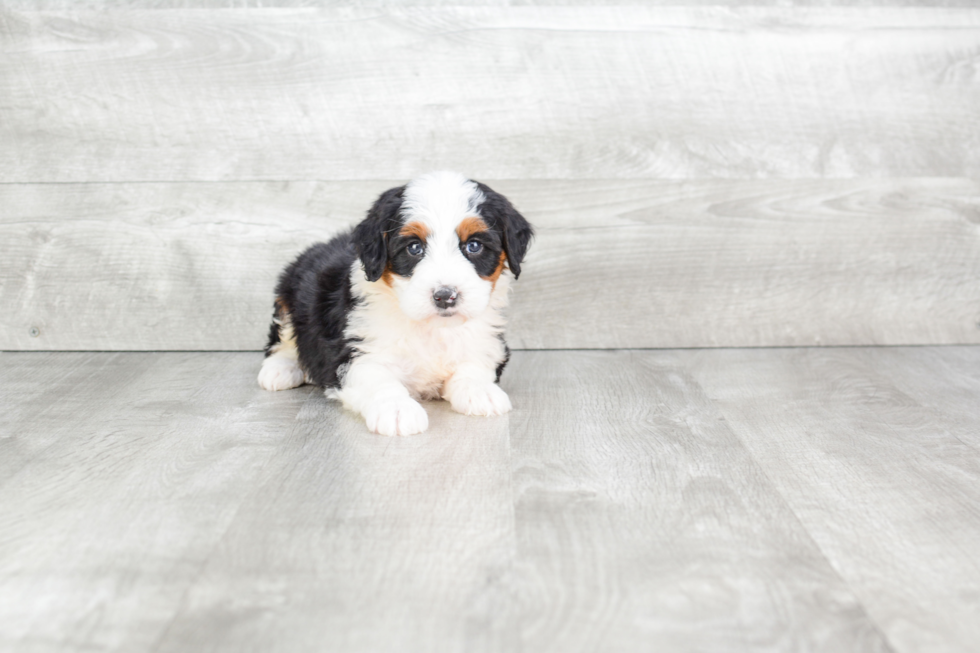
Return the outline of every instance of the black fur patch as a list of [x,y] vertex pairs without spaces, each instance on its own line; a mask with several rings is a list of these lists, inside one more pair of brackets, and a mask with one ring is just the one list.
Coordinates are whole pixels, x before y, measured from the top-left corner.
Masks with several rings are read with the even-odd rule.
[[508,266],[516,280],[521,272],[520,266],[534,233],[532,227],[522,215],[516,210],[507,198],[480,182],[474,182],[483,193],[485,197],[484,202],[478,207],[478,211],[490,228],[503,234],[503,244],[507,257]]
[[[388,264],[392,272],[404,277],[410,277],[417,264],[425,257],[425,243],[415,235],[401,235],[397,230],[387,238]],[[422,247],[420,254],[412,254],[409,250],[410,246],[416,243]]]
[[[476,232],[465,241],[460,243],[460,249],[464,256],[472,263],[478,274],[482,277],[490,277],[495,272],[499,263],[503,246],[502,242],[503,233],[494,226],[490,226],[488,230]],[[480,242],[482,248],[475,254],[468,251],[467,246],[470,241]]]
[[[351,361],[356,352],[356,341],[344,337],[348,315],[357,303],[351,292],[350,271],[357,257],[351,233],[344,233],[327,242],[314,245],[301,254],[282,274],[276,289],[278,312],[281,306],[288,307],[301,366],[313,383],[327,387],[340,387],[339,369]],[[266,351],[279,342],[278,326],[273,322]],[[286,316],[276,314],[280,320]]]
[[377,281],[383,274],[387,264],[389,255],[388,244],[390,238],[396,236],[402,225],[400,214],[405,186],[390,189],[381,195],[368,212],[366,217],[354,230],[351,237],[356,253],[364,265],[366,276],[369,281]]
[[499,383],[502,374],[511,357],[511,351],[507,345],[503,335],[499,333],[498,337],[504,345],[504,358],[498,365],[496,369],[496,375],[495,382]]
[[276,345],[280,343],[279,328],[277,322],[282,320],[282,312],[278,299],[274,304],[274,320],[270,325],[270,331],[267,344],[264,349],[265,356],[268,357],[272,352],[272,348]]

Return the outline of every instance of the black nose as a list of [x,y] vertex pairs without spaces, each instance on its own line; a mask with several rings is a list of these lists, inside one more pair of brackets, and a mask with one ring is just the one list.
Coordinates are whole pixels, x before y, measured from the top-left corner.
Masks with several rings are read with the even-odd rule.
[[443,309],[451,307],[456,304],[458,293],[456,288],[443,286],[436,289],[433,295],[433,301],[438,308]]

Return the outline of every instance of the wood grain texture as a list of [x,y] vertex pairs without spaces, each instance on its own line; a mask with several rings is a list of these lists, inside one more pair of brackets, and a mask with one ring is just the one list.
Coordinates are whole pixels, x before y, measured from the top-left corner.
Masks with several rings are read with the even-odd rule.
[[0,458],[4,473],[0,480],[0,651],[149,651],[174,615],[188,587],[235,514],[249,487],[291,428],[291,421],[311,392],[271,395],[259,389],[254,378],[260,358],[254,354],[3,354],[0,367],[4,419],[0,433]]
[[[871,358],[868,362],[878,374],[888,379],[896,389],[912,398],[917,403],[940,415],[949,433],[961,441],[980,450],[980,430],[975,427],[980,397],[980,348],[957,348],[905,348],[893,350],[887,356],[881,355]],[[935,383],[936,378],[942,379],[942,383]]]
[[[713,181],[486,181],[509,196],[539,232],[514,290],[508,339],[514,348],[587,348],[978,343],[980,336],[980,187],[975,180],[909,180]],[[71,350],[257,350],[264,344],[276,275],[303,248],[357,222],[378,193],[402,181],[353,182],[0,185],[0,305],[0,349]]]
[[568,651],[973,651],[980,568],[975,555],[978,534],[980,347],[622,352],[517,352],[502,381],[516,408],[507,418],[466,418],[430,402],[431,430],[419,437],[392,439],[368,434],[359,420],[311,388],[267,394],[255,386],[256,353],[0,353],[0,463],[17,460],[0,475],[0,650],[36,653],[83,651]]
[[[980,638],[980,563],[976,554],[980,536],[980,452],[977,445],[980,376],[976,348],[926,349],[920,351],[887,349],[685,352],[674,355],[678,362],[686,364],[835,568],[847,582],[897,651],[974,651]],[[939,405],[934,398],[945,395]]]
[[515,626],[516,610],[504,584],[511,571],[515,547],[507,418],[473,418],[455,414],[442,402],[425,404],[430,415],[430,430],[415,438],[388,438],[367,433],[361,418],[322,398],[305,406],[286,446],[264,472],[265,482],[252,487],[240,512],[216,549],[155,650],[161,653],[197,650],[222,651],[511,651],[520,650],[519,631]]
[[93,401],[93,396],[71,391],[90,382],[93,377],[100,378],[102,389],[123,390],[146,371],[143,367],[134,367],[124,358],[102,354],[84,354],[60,356],[53,354],[22,356],[12,353],[0,354],[0,412],[0,489],[22,468],[51,445],[74,432],[75,426],[65,418],[70,415],[80,422],[97,417],[116,406]]
[[372,194],[359,195],[356,210],[343,201],[350,193],[334,187],[329,207],[318,201],[317,183],[277,184],[58,185],[0,186],[0,196],[10,201],[1,219],[0,295],[3,305],[18,307],[0,319],[13,338],[0,348],[121,350],[212,349],[259,349],[271,314],[272,290],[280,270],[310,243],[327,238],[366,212]]
[[[78,10],[163,9],[229,9],[233,10],[279,8],[338,8],[361,7],[365,8],[454,6],[497,7],[552,6],[599,6],[628,4],[619,0],[260,0],[31,0],[32,9],[50,11]],[[976,7],[972,0],[753,0],[751,6],[810,7]],[[741,7],[747,4],[742,0],[649,0],[643,5],[673,7],[725,6]]]
[[508,377],[516,386],[510,393],[517,406],[530,407],[511,416],[517,542],[517,579],[522,603],[524,648],[531,651],[885,651],[890,649],[851,592],[834,571],[744,447],[691,378],[659,352],[528,352],[516,357]]
[[590,6],[584,7],[445,7],[216,10],[200,9],[38,12],[4,8],[0,14],[0,182],[359,179],[408,178],[433,167],[460,169],[477,178],[808,178],[980,176],[980,83],[973,73],[980,35],[980,10],[949,8],[826,8]]

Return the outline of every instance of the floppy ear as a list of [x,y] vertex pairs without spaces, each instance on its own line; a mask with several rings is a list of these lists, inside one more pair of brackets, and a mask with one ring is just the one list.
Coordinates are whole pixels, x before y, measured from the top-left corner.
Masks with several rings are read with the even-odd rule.
[[401,186],[384,192],[375,202],[368,212],[366,218],[353,230],[352,239],[356,251],[363,264],[368,281],[377,281],[382,275],[387,263],[387,233],[397,227],[399,213],[402,203],[402,198],[405,186]]
[[528,247],[534,234],[533,229],[526,219],[517,211],[506,197],[494,191],[484,184],[476,183],[486,199],[479,209],[480,214],[491,219],[502,228],[504,236],[503,242],[509,268],[517,280],[521,270],[520,265],[524,258]]

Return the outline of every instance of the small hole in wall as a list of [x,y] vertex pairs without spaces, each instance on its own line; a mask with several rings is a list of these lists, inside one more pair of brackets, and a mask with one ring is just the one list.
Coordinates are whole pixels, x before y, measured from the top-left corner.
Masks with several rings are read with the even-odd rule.
[[40,334],[40,330],[37,326],[34,326],[30,327],[29,332],[30,337],[35,338],[39,336]]

